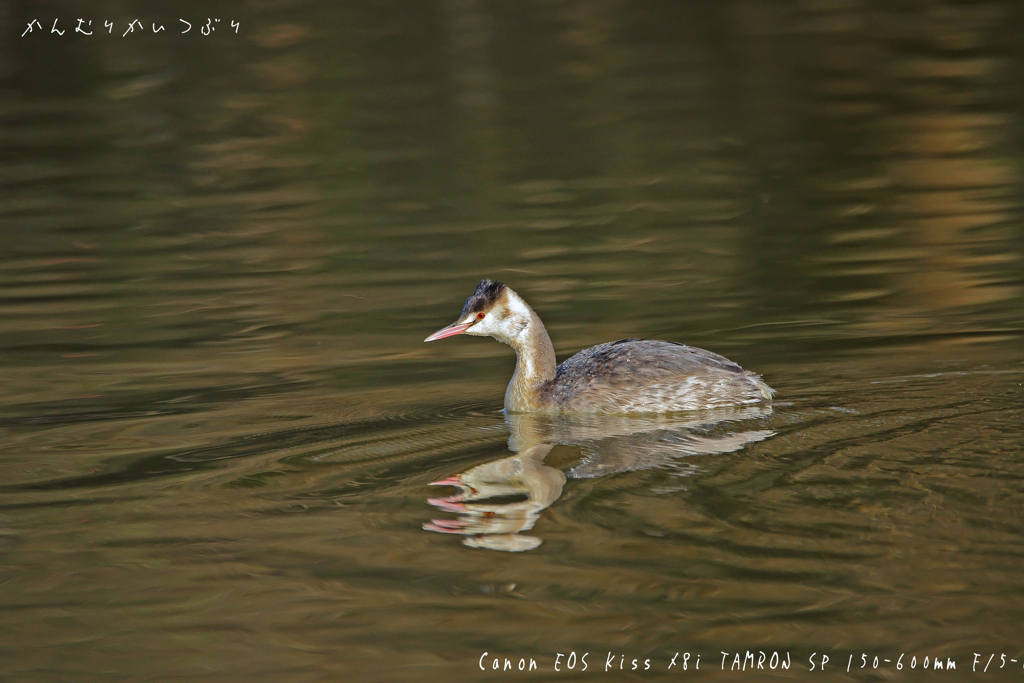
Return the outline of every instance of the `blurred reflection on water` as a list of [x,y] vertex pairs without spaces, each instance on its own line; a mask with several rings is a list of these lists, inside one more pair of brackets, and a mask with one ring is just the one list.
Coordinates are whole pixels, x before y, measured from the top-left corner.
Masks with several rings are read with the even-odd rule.
[[[0,370],[0,424],[5,462],[0,497],[2,676],[5,680],[428,680],[473,679],[482,651],[552,663],[555,652],[617,650],[637,657],[756,648],[955,657],[966,668],[973,652],[1004,651],[1020,659],[1021,583],[1024,421],[1021,12],[1014,2],[866,4],[839,0],[699,3],[442,1],[311,6],[271,1],[190,9],[115,4],[95,9],[93,24],[166,21],[202,11],[242,22],[239,35],[20,35],[29,20],[70,24],[87,9],[68,2],[0,6]],[[632,336],[679,340],[719,352],[760,374],[780,393],[772,416],[632,431],[611,423],[527,426],[505,423],[498,410],[514,359],[508,349],[484,340],[433,348],[420,341],[480,277],[502,277],[544,317],[561,358],[592,344]],[[462,473],[507,483],[506,465],[534,477],[502,491],[507,535],[544,540],[527,553],[488,553],[423,530],[436,483]]]
[[555,502],[562,492],[566,476],[561,470],[543,463],[555,445],[582,445],[583,460],[567,472],[573,478],[589,478],[662,467],[672,468],[682,477],[694,472],[676,461],[685,456],[730,453],[773,435],[769,430],[729,430],[721,434],[707,434],[714,426],[745,419],[764,418],[772,413],[771,406],[752,406],[738,409],[721,409],[693,415],[559,415],[506,414],[506,422],[510,432],[509,447],[516,455],[476,466],[466,472],[431,484],[457,487],[460,491],[454,495],[428,500],[436,508],[461,515],[457,520],[435,519],[423,526],[426,530],[464,535],[463,545],[513,552],[530,550],[541,545],[541,538],[516,534],[532,529],[540,512]]

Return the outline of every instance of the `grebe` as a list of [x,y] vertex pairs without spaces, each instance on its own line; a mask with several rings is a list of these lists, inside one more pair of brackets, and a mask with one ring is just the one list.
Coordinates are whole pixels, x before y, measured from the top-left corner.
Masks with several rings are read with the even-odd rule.
[[505,395],[505,411],[513,413],[665,413],[769,402],[775,392],[757,375],[715,353],[673,342],[641,339],[626,339],[598,345],[582,351],[556,366],[554,349],[541,319],[522,298],[502,282],[484,279],[479,283],[456,322],[436,332],[423,341],[430,342],[461,334],[492,337],[513,347],[517,355],[516,368]]

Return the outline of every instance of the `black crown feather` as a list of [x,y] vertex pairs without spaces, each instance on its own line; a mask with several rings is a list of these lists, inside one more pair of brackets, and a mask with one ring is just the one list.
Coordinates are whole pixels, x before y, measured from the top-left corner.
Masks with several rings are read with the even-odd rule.
[[477,286],[473,294],[466,302],[462,312],[462,316],[490,309],[505,290],[506,286],[503,282],[483,279]]

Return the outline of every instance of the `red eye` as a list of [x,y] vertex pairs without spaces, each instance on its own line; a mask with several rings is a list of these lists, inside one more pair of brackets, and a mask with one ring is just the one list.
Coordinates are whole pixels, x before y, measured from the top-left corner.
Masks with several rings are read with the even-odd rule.
[[480,311],[477,315],[477,319],[482,319],[485,317],[485,313],[481,312]]

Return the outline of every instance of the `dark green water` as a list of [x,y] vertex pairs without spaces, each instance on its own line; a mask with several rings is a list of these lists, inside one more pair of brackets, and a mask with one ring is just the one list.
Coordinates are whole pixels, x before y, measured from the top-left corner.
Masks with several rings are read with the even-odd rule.
[[[18,3],[0,8],[0,550],[0,677],[5,681],[416,681],[694,677],[666,668],[675,652],[699,654],[705,679],[973,680],[974,653],[995,656],[986,678],[1024,679],[1024,211],[1024,15],[1017,3],[898,2],[431,2],[303,3],[266,1],[234,5]],[[761,374],[779,392],[772,412],[640,420],[510,421],[499,412],[514,358],[492,340],[456,338],[425,346],[421,339],[452,321],[480,277],[503,278],[542,315],[561,359],[589,345],[625,337],[667,338],[714,350]],[[728,672],[734,652],[790,653],[790,670]],[[496,495],[459,508],[454,489],[428,485],[460,474]],[[483,655],[538,661],[533,673],[480,671]],[[181,35],[179,17],[198,24],[208,13],[241,27]],[[589,653],[587,672],[554,672],[557,653]],[[87,13],[95,28],[115,21],[113,34],[74,35],[75,19]],[[165,32],[120,36],[132,19],[167,24]],[[923,657],[956,660],[957,672],[923,671]],[[45,29],[20,36],[33,18]]]

